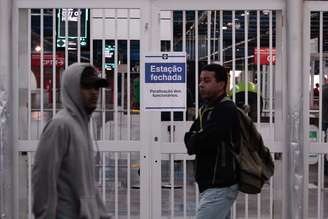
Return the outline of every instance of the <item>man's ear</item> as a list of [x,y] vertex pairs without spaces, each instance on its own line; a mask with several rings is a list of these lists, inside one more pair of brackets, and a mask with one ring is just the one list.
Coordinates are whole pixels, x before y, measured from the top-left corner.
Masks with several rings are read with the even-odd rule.
[[227,84],[223,81],[219,81],[219,86],[221,91],[223,89],[224,91],[225,87],[225,84]]

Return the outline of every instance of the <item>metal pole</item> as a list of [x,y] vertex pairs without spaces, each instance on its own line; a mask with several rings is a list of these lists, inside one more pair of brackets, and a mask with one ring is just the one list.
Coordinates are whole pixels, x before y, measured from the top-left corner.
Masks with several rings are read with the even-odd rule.
[[287,147],[288,167],[287,186],[288,198],[287,203],[288,207],[287,214],[287,218],[306,218],[304,202],[308,197],[304,195],[305,187],[304,164],[306,156],[304,153],[304,140],[303,109],[302,110],[303,102],[303,80],[302,73],[303,53],[302,40],[303,28],[302,24],[303,10],[303,0],[286,0],[287,12],[287,82],[288,114],[286,126],[287,128],[287,136],[291,136],[286,139]]
[[11,23],[12,19],[12,8],[13,4],[11,0],[2,0],[0,3],[0,29],[1,27],[0,36],[0,75],[0,218],[13,218],[13,195],[14,189],[13,184],[13,154],[11,144],[12,123],[9,121],[12,121],[9,114],[10,110],[10,98],[11,90],[10,84],[11,72],[11,51],[12,27]]

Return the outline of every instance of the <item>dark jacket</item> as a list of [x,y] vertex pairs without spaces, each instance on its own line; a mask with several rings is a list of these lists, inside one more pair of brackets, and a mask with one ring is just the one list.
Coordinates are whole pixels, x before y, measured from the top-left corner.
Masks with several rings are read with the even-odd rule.
[[237,163],[233,153],[239,154],[240,128],[237,109],[235,105],[232,101],[221,101],[225,95],[222,95],[213,103],[201,107],[199,115],[192,125],[189,131],[185,135],[185,143],[189,155],[195,154],[196,156],[194,165],[195,169],[195,178],[198,184],[200,192],[212,187],[226,187],[237,183]]

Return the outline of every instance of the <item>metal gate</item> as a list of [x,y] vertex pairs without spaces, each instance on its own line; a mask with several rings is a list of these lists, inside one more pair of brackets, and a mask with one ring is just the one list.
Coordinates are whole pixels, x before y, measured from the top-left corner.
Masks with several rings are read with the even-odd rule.
[[46,122],[62,108],[60,97],[60,83],[63,70],[73,62],[87,62],[93,64],[104,78],[109,81],[110,87],[102,91],[99,104],[91,119],[90,130],[94,140],[95,150],[101,152],[101,158],[96,165],[97,187],[114,218],[149,218],[148,208],[150,200],[142,194],[148,193],[149,182],[148,177],[147,164],[149,155],[145,138],[147,130],[143,128],[143,112],[140,112],[139,82],[140,78],[140,67],[143,51],[147,48],[144,35],[146,31],[142,26],[148,18],[145,3],[141,1],[134,3],[127,1],[114,2],[110,1],[105,2],[101,1],[80,5],[59,1],[55,3],[45,2],[41,4],[34,1],[22,1],[18,3],[17,28],[17,64],[14,79],[15,93],[18,101],[15,110],[15,126],[17,131],[16,142],[16,177],[15,218],[32,218],[32,205],[31,172],[34,154],[40,134]]
[[327,86],[328,82],[327,59],[327,32],[328,10],[328,6],[327,2],[318,2],[311,1],[305,2],[304,13],[304,49],[303,47],[304,55],[304,91],[304,119],[305,129],[308,136],[306,147],[309,154],[308,167],[309,174],[308,183],[308,195],[309,201],[308,214],[309,218],[326,218],[328,214],[326,207],[328,196],[327,189],[328,161],[327,156],[328,152],[327,135],[327,114],[325,110],[327,107]]
[[[97,165],[97,185],[114,218],[192,218],[198,205],[199,194],[193,178],[192,165],[193,157],[187,156],[183,141],[184,133],[198,113],[200,103],[198,92],[198,78],[201,67],[208,63],[219,63],[230,69],[230,94],[234,101],[249,104],[253,109],[251,116],[264,137],[265,142],[274,154],[276,168],[275,176],[265,185],[262,193],[258,195],[240,194],[232,212],[233,218],[286,218],[286,170],[287,165],[285,141],[286,130],[285,123],[287,110],[286,103],[287,92],[286,71],[286,25],[285,2],[280,0],[222,1],[172,1],[127,0],[115,1],[56,1],[18,0],[15,5],[14,24],[17,35],[13,36],[16,43],[13,49],[15,59],[13,69],[14,100],[15,174],[15,218],[32,218],[31,173],[33,158],[41,131],[48,120],[61,108],[60,89],[61,72],[72,62],[89,62],[95,65],[101,74],[110,81],[111,87],[102,92],[98,108],[91,119],[90,130],[95,141],[95,149],[101,152],[101,159]],[[323,218],[328,215],[323,206],[326,198],[324,172],[324,154],[328,153],[322,127],[323,90],[319,88],[319,95],[315,96],[312,87],[317,81],[322,88],[325,74],[325,25],[327,3],[306,2],[304,13],[304,72],[305,84],[304,120],[305,132],[310,134],[307,139],[309,155],[309,194],[308,211],[309,217]],[[187,112],[155,112],[147,113],[142,110],[143,99],[141,94],[144,68],[144,54],[151,51],[185,51],[187,55],[188,85]]]
[[155,45],[155,51],[184,51],[187,53],[188,85],[187,112],[170,112],[152,113],[153,123],[152,129],[154,133],[153,140],[159,137],[159,141],[154,140],[152,147],[154,180],[156,180],[152,188],[152,199],[155,204],[152,208],[152,218],[186,218],[195,215],[195,211],[198,205],[199,193],[193,179],[192,161],[194,157],[186,155],[183,139],[185,131],[189,128],[192,121],[198,114],[199,105],[198,90],[198,79],[201,67],[208,63],[220,63],[230,70],[230,94],[234,101],[247,103],[253,107],[252,118],[260,130],[267,144],[274,154],[277,170],[275,176],[265,187],[260,195],[250,195],[240,194],[237,201],[234,205],[232,213],[233,218],[283,218],[284,204],[283,168],[285,164],[283,144],[284,140],[283,129],[283,98],[285,90],[283,52],[283,6],[278,3],[258,2],[251,6],[241,2],[237,5],[219,4],[209,1],[204,2],[191,1],[179,3],[171,0],[163,2],[155,2],[152,7],[153,32],[156,38]]

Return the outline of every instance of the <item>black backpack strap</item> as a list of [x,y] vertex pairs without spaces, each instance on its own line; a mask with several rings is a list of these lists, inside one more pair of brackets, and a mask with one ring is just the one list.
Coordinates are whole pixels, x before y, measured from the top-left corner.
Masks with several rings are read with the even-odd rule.
[[232,134],[230,131],[230,145],[233,147],[229,147],[229,149],[235,158],[238,162],[239,164],[240,160],[240,155],[237,153],[236,152],[234,149],[235,147],[235,145],[232,139],[234,138],[232,138]]

